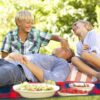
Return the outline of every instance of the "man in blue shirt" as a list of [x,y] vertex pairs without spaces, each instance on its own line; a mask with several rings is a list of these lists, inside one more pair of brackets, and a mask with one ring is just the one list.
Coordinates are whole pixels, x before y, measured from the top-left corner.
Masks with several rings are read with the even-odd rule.
[[12,53],[8,56],[4,59],[6,60],[2,59],[0,61],[0,85],[8,85],[16,83],[19,83],[27,80],[31,80],[33,82],[44,82],[46,80],[52,80],[57,82],[60,81],[65,81],[70,71],[69,65],[67,61],[67,60],[69,61],[73,55],[73,52],[68,48],[64,48],[64,45],[62,45],[62,47],[54,50],[52,55],[35,54],[24,55]]

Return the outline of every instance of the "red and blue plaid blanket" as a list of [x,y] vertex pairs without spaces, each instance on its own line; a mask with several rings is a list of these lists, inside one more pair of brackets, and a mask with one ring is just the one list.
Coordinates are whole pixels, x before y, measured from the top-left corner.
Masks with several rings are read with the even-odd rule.
[[0,87],[0,99],[3,98],[21,98],[21,96],[16,92],[12,89],[12,86],[3,86],[5,87]]
[[[0,87],[0,99],[3,98],[12,98],[17,99],[18,98],[22,98],[19,94],[12,89],[12,86],[3,86],[5,87]],[[93,89],[89,94],[90,95],[100,95],[100,83],[95,83],[95,87]],[[66,88],[68,86],[69,82],[57,82],[57,85],[61,86],[59,87],[62,88]]]

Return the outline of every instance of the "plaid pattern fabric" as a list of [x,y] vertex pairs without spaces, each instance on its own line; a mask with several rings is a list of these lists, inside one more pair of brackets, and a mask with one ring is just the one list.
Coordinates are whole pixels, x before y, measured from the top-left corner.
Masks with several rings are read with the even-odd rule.
[[24,42],[26,43],[22,43],[18,36],[18,29],[14,30],[15,31],[10,31],[6,36],[3,42],[3,44],[1,50],[2,51],[7,52],[11,52],[9,53],[14,52],[24,54],[34,53],[38,53],[41,46],[43,46],[47,45],[47,44],[51,38],[52,35],[44,32],[40,32],[40,31],[33,28],[32,28],[28,35],[28,37],[26,41]]
[[21,96],[16,92],[12,89],[12,86],[2,86],[4,87],[0,87],[0,98],[20,98]]
[[84,82],[96,82],[98,80],[94,77],[92,77],[85,74],[79,71],[78,70],[74,65],[70,64],[70,67],[71,71],[67,78],[66,77],[66,81],[71,81]]

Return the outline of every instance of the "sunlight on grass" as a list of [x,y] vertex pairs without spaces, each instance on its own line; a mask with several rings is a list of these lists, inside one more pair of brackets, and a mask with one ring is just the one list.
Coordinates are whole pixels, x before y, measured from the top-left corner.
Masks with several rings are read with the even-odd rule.
[[[46,99],[43,99],[44,100],[100,100],[100,96],[76,96],[78,97],[72,96],[74,97],[58,97]],[[42,100],[42,99],[41,99],[41,100]]]
[[[73,97],[67,96],[69,97],[56,97],[52,98],[54,97],[50,98],[44,98],[42,99],[43,98],[37,99],[34,100],[38,100],[100,100],[100,96],[71,96]],[[17,100],[26,100],[23,98],[19,99]],[[26,99],[28,100],[32,100],[34,99]],[[8,100],[8,99],[7,98],[7,100]]]

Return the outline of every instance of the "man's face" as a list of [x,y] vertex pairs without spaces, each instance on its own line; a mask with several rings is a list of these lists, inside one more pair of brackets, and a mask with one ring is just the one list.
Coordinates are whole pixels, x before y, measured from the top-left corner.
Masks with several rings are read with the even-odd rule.
[[32,27],[33,23],[29,21],[25,21],[23,19],[21,22],[20,20],[18,26],[20,30],[26,33],[29,33]]
[[56,48],[53,52],[54,55],[60,58],[66,59],[70,59],[69,58],[71,54],[70,55],[71,52],[70,51],[66,49],[66,50],[62,48]]

